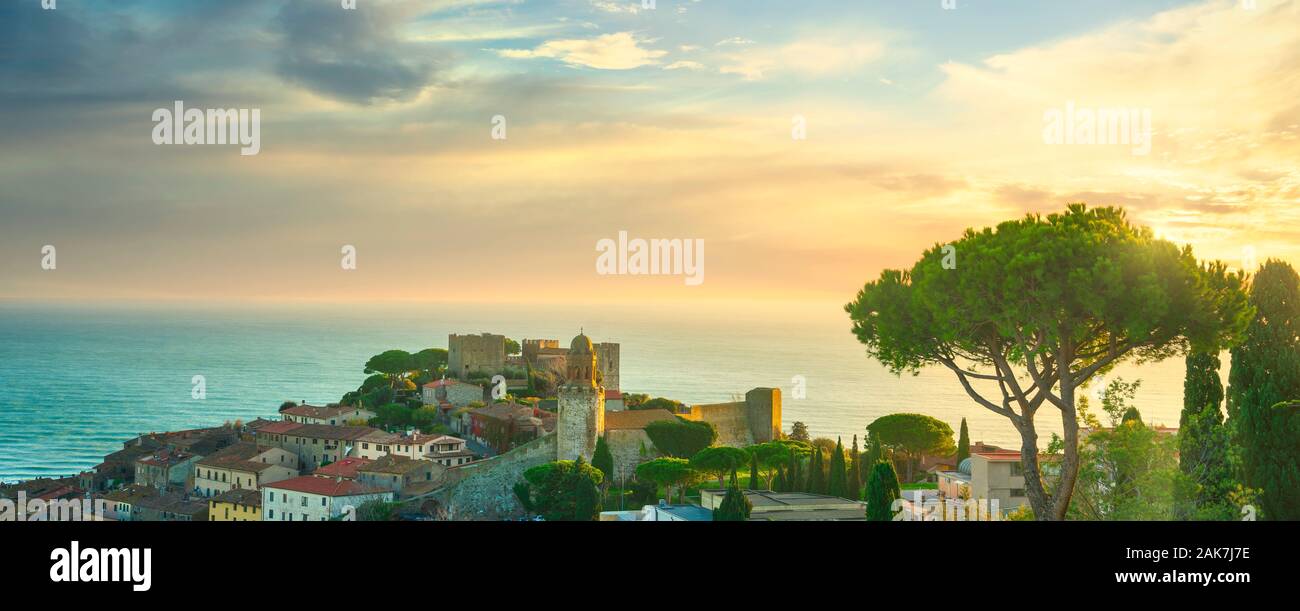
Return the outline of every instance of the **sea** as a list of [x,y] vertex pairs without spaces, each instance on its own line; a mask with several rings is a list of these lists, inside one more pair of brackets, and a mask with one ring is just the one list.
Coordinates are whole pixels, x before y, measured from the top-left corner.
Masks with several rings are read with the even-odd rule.
[[[945,421],[955,430],[967,418],[972,440],[1018,449],[1019,436],[1005,419],[973,403],[949,371],[938,368],[899,376],[870,359],[852,334],[842,306],[836,303],[619,304],[402,303],[398,304],[234,304],[212,305],[0,303],[0,481],[71,475],[94,466],[125,441],[142,433],[220,425],[228,421],[275,417],[278,406],[287,399],[318,404],[336,401],[367,377],[362,368],[368,357],[388,349],[446,348],[448,334],[491,332],[517,339],[550,338],[566,343],[582,330],[595,341],[621,343],[621,390],[671,398],[691,404],[731,401],[757,386],[782,388],[784,429],[801,420],[815,437],[842,438],[846,446],[877,417],[896,412],[924,413]],[[1142,381],[1135,403],[1148,423],[1177,426],[1182,397],[1183,359],[1118,367],[1107,376]],[[1059,417],[1049,405],[1038,412],[1041,445],[1060,427]]]

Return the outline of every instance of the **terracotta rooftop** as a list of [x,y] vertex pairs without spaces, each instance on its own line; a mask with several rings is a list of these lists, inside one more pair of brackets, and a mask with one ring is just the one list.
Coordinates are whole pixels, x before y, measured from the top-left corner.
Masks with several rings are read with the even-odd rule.
[[332,463],[317,468],[313,473],[313,475],[324,477],[341,477],[349,479],[356,479],[359,468],[366,466],[372,460],[358,457],[346,457]]
[[260,434],[283,434],[303,426],[301,423],[286,421],[279,421],[264,425],[255,431]]
[[612,412],[605,412],[605,430],[617,430],[644,429],[650,422],[665,420],[675,420],[674,414],[664,409],[650,409],[646,410],[632,410]]
[[357,468],[358,472],[393,474],[406,474],[431,465],[431,461],[423,460],[414,460],[404,456],[388,454]]
[[199,460],[196,464],[210,467],[235,469],[250,472],[259,472],[276,465],[275,464],[254,460],[257,456],[272,449],[267,447],[260,447],[253,443],[239,443],[223,449],[212,455]]
[[211,502],[222,502],[231,503],[239,505],[260,507],[262,504],[262,499],[260,491],[256,490],[235,488],[215,496],[210,499]]
[[385,490],[362,484],[354,480],[309,476],[295,478],[262,485],[262,489],[277,489],[333,497],[385,492]]
[[357,409],[353,407],[337,405],[329,406],[315,406],[303,404],[281,410],[281,413],[301,417],[320,419],[326,419],[338,416],[345,412],[352,412]]

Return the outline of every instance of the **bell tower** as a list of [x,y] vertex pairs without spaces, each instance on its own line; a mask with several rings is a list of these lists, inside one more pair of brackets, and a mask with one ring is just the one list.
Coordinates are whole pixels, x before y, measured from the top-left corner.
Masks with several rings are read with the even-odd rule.
[[585,334],[581,333],[572,340],[566,359],[566,382],[558,388],[557,456],[558,460],[573,460],[580,456],[589,461],[594,453],[596,441],[604,432],[604,390],[596,380],[597,357],[591,341]]

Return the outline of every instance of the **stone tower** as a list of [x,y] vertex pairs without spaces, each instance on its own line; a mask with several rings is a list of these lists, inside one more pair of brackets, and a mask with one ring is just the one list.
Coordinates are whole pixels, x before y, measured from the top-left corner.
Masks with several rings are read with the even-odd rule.
[[604,388],[596,382],[597,357],[592,343],[588,337],[580,333],[571,343],[566,359],[567,382],[558,388],[557,456],[558,460],[572,460],[580,456],[589,462],[592,457],[597,440],[604,432]]

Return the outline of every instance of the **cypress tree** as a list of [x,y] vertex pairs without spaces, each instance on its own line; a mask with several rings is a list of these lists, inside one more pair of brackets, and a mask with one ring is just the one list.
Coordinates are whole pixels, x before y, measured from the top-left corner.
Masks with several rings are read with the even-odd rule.
[[841,437],[837,438],[837,443],[834,452],[831,456],[827,489],[829,495],[844,498],[846,495],[846,468],[844,460],[844,455]]
[[787,478],[786,479],[786,492],[793,492],[799,490],[798,475],[798,458],[795,452],[791,451],[787,462],[786,469]]
[[875,464],[884,458],[884,452],[877,433],[869,431],[866,441],[866,455],[864,458],[864,463],[869,469],[874,467]]
[[814,447],[810,476],[810,492],[817,494],[825,494],[826,490],[826,483],[824,457],[821,452],[820,448]]
[[1295,420],[1288,408],[1274,409],[1283,402],[1300,398],[1300,278],[1289,264],[1278,260],[1268,260],[1253,278],[1249,299],[1256,312],[1242,343],[1231,350],[1232,364],[1229,378],[1228,405],[1229,420],[1241,453],[1241,470],[1246,485],[1261,490],[1260,502],[1262,518],[1275,520],[1300,520],[1300,496],[1294,493],[1300,486],[1300,449],[1296,442]]
[[736,474],[733,472],[728,489],[718,508],[713,513],[713,521],[743,521],[749,518],[752,508],[752,504],[739,489]]
[[752,490],[758,490],[759,481],[757,460],[757,455],[751,457],[750,466],[751,466],[749,483],[748,488]]
[[1179,518],[1192,519],[1194,510],[1205,510],[1214,505],[1224,506],[1229,492],[1236,487],[1228,455],[1227,432],[1221,410],[1224,392],[1219,373],[1221,363],[1217,354],[1192,352],[1185,358],[1184,406],[1180,416],[1179,435],[1179,468],[1195,485],[1189,498],[1183,500],[1191,505],[1179,508]]
[[963,417],[961,421],[960,428],[958,445],[956,457],[956,463],[955,467],[959,467],[963,460],[970,457],[970,443],[968,427],[966,419]]
[[782,465],[777,465],[776,474],[773,483],[773,490],[779,492],[784,492],[786,487],[784,472],[784,469]]
[[846,497],[851,500],[861,500],[862,487],[861,474],[861,456],[859,451],[857,435],[855,434],[853,438],[846,486],[848,493]]
[[873,467],[867,484],[866,495],[867,500],[866,513],[867,519],[871,521],[891,521],[893,517],[893,503],[901,494],[895,470],[891,462],[887,461],[879,461]]
[[592,459],[591,465],[602,472],[604,476],[603,486],[608,488],[613,481],[614,475],[612,454],[603,436],[597,438],[596,447]]

